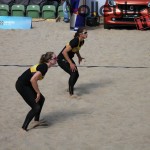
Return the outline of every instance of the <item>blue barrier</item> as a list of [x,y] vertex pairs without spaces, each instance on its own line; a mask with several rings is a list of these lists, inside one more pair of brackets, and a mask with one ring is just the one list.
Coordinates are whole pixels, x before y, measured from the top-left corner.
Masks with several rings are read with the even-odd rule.
[[6,16],[0,16],[0,29],[31,29],[32,25],[32,18],[30,17],[20,17]]

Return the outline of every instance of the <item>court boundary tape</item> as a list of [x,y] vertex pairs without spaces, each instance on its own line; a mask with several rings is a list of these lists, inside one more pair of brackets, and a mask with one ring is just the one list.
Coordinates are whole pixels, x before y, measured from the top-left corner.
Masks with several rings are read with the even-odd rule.
[[[139,69],[150,68],[149,66],[112,66],[102,65],[104,66],[96,65],[87,65],[81,66],[83,65],[77,65],[77,67],[90,68],[128,68],[126,69],[130,68],[135,69]],[[34,65],[32,65],[0,65],[0,67],[30,67]],[[53,65],[55,66],[51,66],[54,67],[58,67],[58,65]]]

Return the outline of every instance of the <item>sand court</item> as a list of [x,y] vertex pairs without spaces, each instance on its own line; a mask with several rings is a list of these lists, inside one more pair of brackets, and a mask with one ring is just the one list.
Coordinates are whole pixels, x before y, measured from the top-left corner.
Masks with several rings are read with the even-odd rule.
[[149,31],[143,31],[122,29],[122,30],[115,29],[109,30],[104,30],[102,25],[98,28],[88,28],[88,39],[85,40],[85,44],[81,49],[80,53],[86,59],[78,67],[80,76],[75,87],[75,93],[80,96],[80,99],[70,99],[66,91],[68,76],[64,71],[57,66],[51,68],[46,75],[44,80],[38,82],[42,93],[46,99],[41,115],[41,119],[47,120],[48,126],[40,126],[30,130],[27,134],[20,134],[19,130],[27,113],[30,109],[22,99],[15,89],[15,83],[19,75],[26,70],[29,66],[37,63],[41,55],[48,51],[54,51],[57,55],[65,45],[75,34],[69,30],[69,25],[62,22],[49,22],[43,21],[39,22],[33,22],[33,29],[29,30],[0,30],[0,107],[0,144],[1,150],[64,150],[149,150],[150,144],[150,100],[150,83],[150,56],[149,39],[150,35]]

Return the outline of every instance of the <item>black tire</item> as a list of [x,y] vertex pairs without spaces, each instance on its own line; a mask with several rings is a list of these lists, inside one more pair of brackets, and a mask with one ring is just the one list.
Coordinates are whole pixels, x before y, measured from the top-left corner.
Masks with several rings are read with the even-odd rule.
[[109,25],[105,24],[104,25],[104,29],[111,29],[111,27]]

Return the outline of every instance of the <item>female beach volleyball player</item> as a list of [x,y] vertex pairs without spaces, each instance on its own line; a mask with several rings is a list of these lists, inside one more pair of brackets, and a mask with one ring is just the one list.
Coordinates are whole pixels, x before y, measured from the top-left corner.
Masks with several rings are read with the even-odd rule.
[[87,30],[84,28],[79,28],[75,34],[73,39],[65,46],[58,56],[58,61],[57,61],[59,66],[66,72],[70,75],[69,82],[68,80],[69,88],[69,92],[70,96],[73,96],[74,94],[74,86],[79,76],[78,70],[76,65],[73,59],[73,58],[75,54],[77,55],[79,64],[80,64],[80,62],[85,58],[82,58],[79,51],[81,47],[84,43],[84,39],[88,38],[87,37]]
[[31,109],[28,113],[22,126],[22,129],[26,131],[27,131],[28,126],[32,119],[34,118],[34,121],[38,123],[39,121],[40,115],[45,99],[43,95],[40,92],[38,85],[38,80],[42,80],[44,77],[49,68],[55,64],[56,64],[57,60],[57,59],[56,55],[52,52],[48,52],[44,54],[43,54],[40,59],[39,64],[37,64],[33,66],[28,69],[20,76],[16,82],[16,88],[19,93],[25,101],[31,108]]

